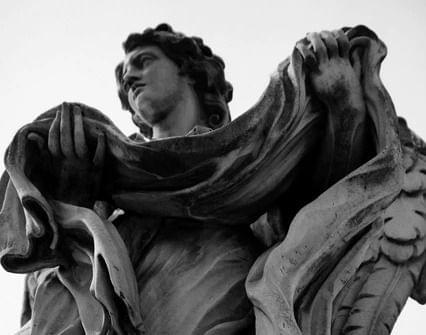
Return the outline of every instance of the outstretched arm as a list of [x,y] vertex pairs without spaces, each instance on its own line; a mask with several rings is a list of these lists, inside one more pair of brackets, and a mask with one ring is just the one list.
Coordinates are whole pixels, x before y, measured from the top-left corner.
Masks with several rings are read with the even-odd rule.
[[309,79],[315,95],[324,106],[327,112],[323,140],[320,146],[320,151],[317,156],[314,178],[314,184],[325,187],[337,181],[363,163],[368,156],[368,134],[367,119],[360,79],[350,59],[349,51],[350,43],[345,33],[341,30],[331,32],[327,31],[308,34],[306,39],[300,42],[296,46],[302,55],[309,70]]

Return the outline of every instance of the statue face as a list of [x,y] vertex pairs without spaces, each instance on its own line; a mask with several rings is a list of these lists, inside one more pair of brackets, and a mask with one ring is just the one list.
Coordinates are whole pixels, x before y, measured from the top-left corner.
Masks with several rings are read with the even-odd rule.
[[152,126],[166,118],[173,110],[182,98],[185,85],[188,85],[188,77],[180,75],[178,66],[164,54],[161,49],[155,46],[144,46],[136,49],[127,54],[124,61],[123,72],[123,78],[128,94],[128,101],[134,112],[147,123]]

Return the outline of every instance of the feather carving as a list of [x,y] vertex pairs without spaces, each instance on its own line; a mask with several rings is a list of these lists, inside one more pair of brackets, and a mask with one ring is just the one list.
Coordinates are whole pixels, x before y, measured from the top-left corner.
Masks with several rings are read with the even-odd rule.
[[388,259],[382,255],[376,263],[371,267],[371,263],[363,265],[369,267],[368,272],[371,271],[367,279],[353,302],[344,327],[336,334],[365,335],[385,335],[390,334],[394,324],[411,292],[413,287],[415,278],[417,278],[421,263],[418,261],[415,267],[393,263]]
[[333,305],[333,313],[331,334],[366,335],[385,335],[390,334],[396,320],[410,295],[421,303],[426,303],[426,273],[424,265],[426,261],[426,160],[418,148],[411,146],[403,146],[403,161],[405,173],[401,192],[389,207],[384,211],[382,232],[377,239],[371,241],[368,255],[357,271],[335,298]]
[[380,244],[382,253],[395,263],[401,264],[420,256],[426,251],[426,204],[425,200],[426,192],[426,162],[423,156],[416,153],[413,149],[404,147],[404,167],[406,171],[402,190],[399,196],[388,208],[384,214],[384,222],[383,235]]

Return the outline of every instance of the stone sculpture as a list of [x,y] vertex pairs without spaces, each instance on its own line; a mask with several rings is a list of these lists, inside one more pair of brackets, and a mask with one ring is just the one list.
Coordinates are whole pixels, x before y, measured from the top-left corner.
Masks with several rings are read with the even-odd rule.
[[126,58],[116,69],[120,100],[142,132],[127,138],[101,112],[79,103],[65,103],[50,110],[18,131],[5,155],[6,172],[1,181],[3,207],[0,216],[1,263],[8,271],[28,273],[21,334],[367,334],[388,334],[409,295],[424,305],[426,300],[425,239],[426,146],[396,114],[378,73],[387,48],[366,26],[309,35],[298,43],[291,56],[280,64],[258,104],[231,123],[227,103],[232,99],[232,88],[223,75],[224,63],[198,38],[189,38],[164,24],[130,36],[124,44]]

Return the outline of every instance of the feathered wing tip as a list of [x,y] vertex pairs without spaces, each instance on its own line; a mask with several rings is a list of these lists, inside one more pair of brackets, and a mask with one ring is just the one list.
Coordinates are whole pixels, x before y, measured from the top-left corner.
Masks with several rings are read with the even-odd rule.
[[363,264],[334,302],[332,329],[331,334],[372,335],[389,335],[402,309],[411,293],[422,266],[422,262],[418,262],[409,265],[394,264],[382,254],[377,261],[369,262]]
[[371,245],[375,255],[371,258],[365,258],[364,262],[350,280],[340,292],[333,303],[332,334],[390,334],[393,327],[407,300],[410,296],[422,304],[426,303],[426,203],[424,195],[426,194],[426,160],[423,154],[424,143],[421,139],[414,137],[404,120],[399,120],[399,136],[402,144],[404,176],[402,190],[389,207],[384,210],[382,215],[383,225],[377,239],[373,240]]

